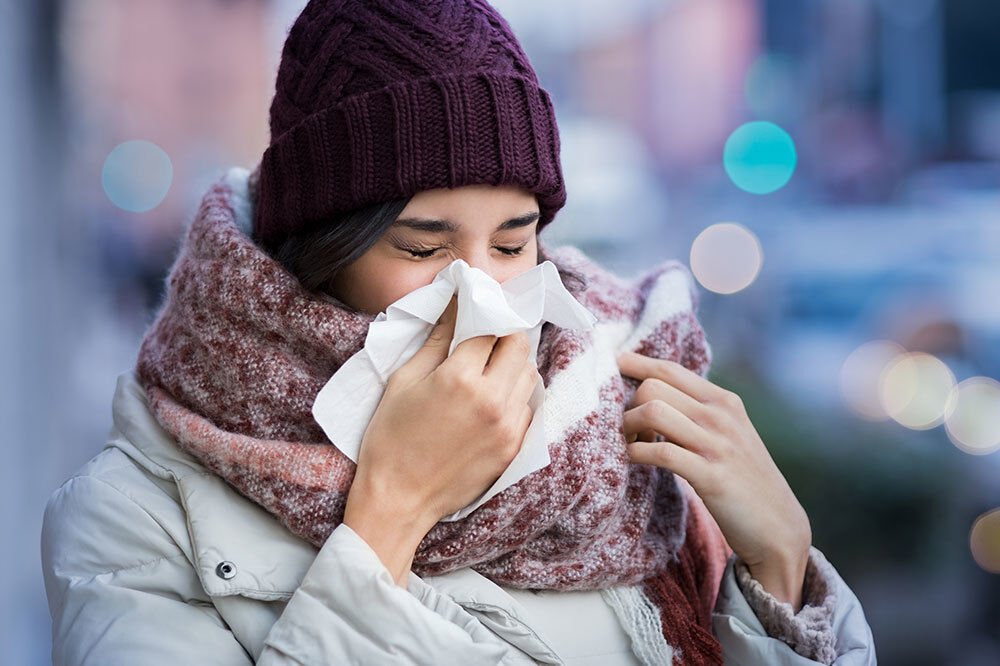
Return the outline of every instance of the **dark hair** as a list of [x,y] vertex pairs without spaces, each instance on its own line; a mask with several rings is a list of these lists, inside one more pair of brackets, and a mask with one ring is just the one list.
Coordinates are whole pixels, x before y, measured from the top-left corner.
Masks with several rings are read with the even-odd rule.
[[[263,248],[299,280],[306,290],[333,295],[332,286],[335,278],[342,269],[359,258],[373,246],[389,228],[409,202],[409,197],[370,205],[344,214],[319,225],[290,236],[276,245]],[[559,268],[558,272],[564,285],[571,292],[582,290],[586,285],[586,279],[575,271]],[[537,264],[541,264],[549,258],[539,243]]]
[[[587,281],[583,275],[571,269],[562,267],[557,264],[557,270],[561,280],[566,289],[572,293],[576,293],[581,291],[586,287]],[[550,258],[543,248],[541,244],[538,244],[538,256],[537,265],[542,263]]]
[[408,203],[409,197],[374,204],[351,211],[328,221],[287,237],[275,246],[263,248],[299,280],[306,290],[331,294],[333,280],[342,269],[359,258],[382,237]]

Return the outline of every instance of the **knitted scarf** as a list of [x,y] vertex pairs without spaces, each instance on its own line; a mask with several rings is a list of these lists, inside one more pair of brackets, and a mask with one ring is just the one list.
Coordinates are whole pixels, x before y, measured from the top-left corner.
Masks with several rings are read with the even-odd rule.
[[[544,414],[551,464],[516,483],[461,520],[436,524],[424,537],[413,558],[413,572],[425,577],[469,566],[500,585],[540,589],[628,589],[640,592],[669,644],[676,664],[721,663],[721,648],[711,632],[711,612],[729,551],[716,525],[688,485],[666,469],[629,462],[622,426],[624,411],[640,382],[619,374],[615,355],[626,350],[677,361],[704,375],[711,355],[694,313],[697,296],[684,266],[668,261],[629,282],[593,264],[582,252],[568,245],[551,251],[539,245],[556,266],[583,277],[587,285],[567,289],[599,319],[592,331],[566,330],[547,322],[542,329],[536,362],[545,387]],[[337,369],[363,346],[372,315],[351,310],[332,297],[306,291],[295,278],[254,243],[248,234],[258,174],[235,168],[207,190],[169,272],[165,297],[140,347],[137,371],[156,419],[184,449],[250,499],[276,516],[289,530],[319,547],[341,520],[356,465],[328,441],[310,413],[315,396]]]

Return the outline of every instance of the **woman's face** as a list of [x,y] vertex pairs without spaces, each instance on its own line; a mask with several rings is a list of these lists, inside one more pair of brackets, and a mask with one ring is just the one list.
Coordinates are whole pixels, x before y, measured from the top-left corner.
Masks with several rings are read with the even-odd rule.
[[472,267],[480,269],[500,283],[534,267],[537,262],[536,230],[540,210],[532,192],[513,186],[470,185],[451,189],[445,188],[423,191],[413,196],[390,228],[368,251],[338,274],[333,283],[334,296],[351,307],[372,314],[384,311],[387,306],[415,289],[430,284],[439,272],[456,259],[462,259]]

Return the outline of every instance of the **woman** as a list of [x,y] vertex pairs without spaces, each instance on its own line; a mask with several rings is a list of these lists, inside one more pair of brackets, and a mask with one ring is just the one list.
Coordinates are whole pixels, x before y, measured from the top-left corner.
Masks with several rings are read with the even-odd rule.
[[[668,261],[628,284],[569,247],[547,251],[537,235],[565,202],[552,105],[505,21],[483,1],[309,2],[285,42],[271,114],[271,144],[253,174],[235,168],[207,192],[169,275],[166,298],[140,349],[136,369],[121,375],[113,404],[114,426],[106,448],[53,495],[46,512],[42,547],[56,663],[461,664],[489,663],[738,664],[875,663],[872,638],[858,600],[812,543],[808,520],[734,396],[704,379],[710,355],[694,313],[696,294],[681,264]],[[599,321],[591,333],[544,325],[536,359],[524,334],[471,337],[448,354],[456,317],[454,299],[417,353],[392,375],[364,435],[356,466],[326,440],[310,412],[318,390],[361,347],[375,315],[459,258],[501,283],[548,259],[558,267],[565,286]],[[545,385],[546,441],[552,461],[457,521],[440,520],[471,502],[496,480],[518,452],[532,416],[527,403],[539,374]]]

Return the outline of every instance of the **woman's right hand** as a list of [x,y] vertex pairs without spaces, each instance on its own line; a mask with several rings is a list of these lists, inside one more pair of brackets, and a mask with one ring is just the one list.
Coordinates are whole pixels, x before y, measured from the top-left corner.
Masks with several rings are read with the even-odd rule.
[[468,505],[495,482],[518,453],[533,415],[528,403],[538,377],[527,336],[522,332],[501,337],[489,335],[465,339],[448,357],[448,349],[453,337],[458,304],[454,296],[421,349],[390,376],[383,396],[362,439],[356,473],[348,498],[344,521],[351,526],[369,524],[373,515],[420,533],[417,542],[441,518]]

